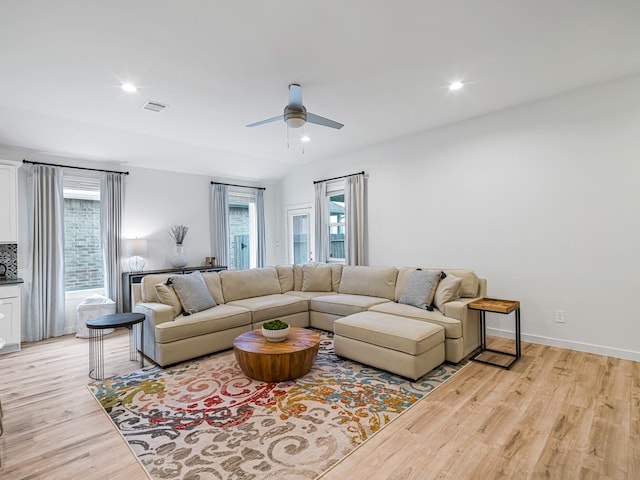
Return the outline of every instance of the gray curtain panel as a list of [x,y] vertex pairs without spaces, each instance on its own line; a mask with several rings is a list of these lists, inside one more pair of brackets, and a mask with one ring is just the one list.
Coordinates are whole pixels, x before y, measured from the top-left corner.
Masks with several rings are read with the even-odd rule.
[[364,174],[351,175],[345,179],[345,265],[365,265],[365,246],[364,242],[365,232],[365,178]]
[[123,308],[122,283],[122,261],[123,253],[122,230],[125,196],[125,174],[110,172],[101,172],[100,201],[101,235],[103,255],[104,271],[105,295],[115,302],[117,312],[122,312]]
[[212,184],[211,206],[210,217],[211,243],[211,255],[216,257],[217,265],[229,266],[229,254],[230,250],[229,239],[229,206],[228,185]]
[[328,243],[328,223],[329,219],[328,215],[327,194],[326,182],[315,183],[315,252],[316,262],[326,263],[328,258],[328,252],[329,248]]
[[27,175],[28,199],[28,239],[27,243],[28,261],[26,279],[28,296],[26,307],[26,316],[22,340],[27,342],[43,340],[47,338],[63,335],[65,323],[64,243],[64,218],[63,173],[61,168],[52,166],[27,164],[22,167]]
[[255,192],[256,210],[257,232],[257,266],[258,268],[266,266],[266,246],[265,223],[264,194],[264,190],[260,189],[256,189]]

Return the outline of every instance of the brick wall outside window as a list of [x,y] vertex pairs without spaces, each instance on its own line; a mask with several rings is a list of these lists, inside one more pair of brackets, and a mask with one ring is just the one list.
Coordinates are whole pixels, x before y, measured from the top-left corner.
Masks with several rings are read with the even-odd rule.
[[65,228],[65,291],[99,288],[104,286],[104,278],[102,254],[100,235],[100,201],[90,200],[64,198]]

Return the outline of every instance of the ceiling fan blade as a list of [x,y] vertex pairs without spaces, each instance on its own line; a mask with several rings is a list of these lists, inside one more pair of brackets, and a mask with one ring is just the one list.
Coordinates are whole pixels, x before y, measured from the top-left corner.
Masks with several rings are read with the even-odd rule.
[[303,107],[301,86],[298,84],[289,84],[289,98],[288,107],[294,107],[300,109]]
[[271,123],[279,120],[283,120],[283,115],[282,115],[256,122],[245,126],[248,127],[254,127],[269,123]]
[[337,129],[341,129],[344,125],[335,121],[326,118],[307,112],[307,122],[328,127]]

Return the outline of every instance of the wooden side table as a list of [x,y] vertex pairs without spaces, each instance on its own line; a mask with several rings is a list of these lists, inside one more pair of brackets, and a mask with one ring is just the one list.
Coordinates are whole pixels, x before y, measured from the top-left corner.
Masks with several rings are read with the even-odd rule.
[[[146,318],[144,314],[138,313],[117,313],[103,316],[88,320],[86,325],[90,331],[90,359],[89,376],[94,379],[99,380],[104,380],[104,354],[103,343],[104,331],[111,328],[126,327],[129,329],[129,339],[130,361],[138,361],[138,353],[133,326],[137,324],[141,324]],[[141,342],[140,343],[140,368],[144,367],[144,328],[140,325]]]
[[[467,305],[469,309],[480,311],[480,339],[481,341],[480,350],[473,355],[470,359],[478,362],[496,366],[507,369],[510,369],[513,365],[521,356],[521,332],[520,305],[520,301],[488,298],[484,298],[472,302]],[[509,314],[515,311],[515,353],[491,349],[487,347],[486,334],[486,321],[485,316],[486,312],[505,314]],[[504,365],[479,358],[484,352],[490,352],[511,357],[513,359],[506,365]]]

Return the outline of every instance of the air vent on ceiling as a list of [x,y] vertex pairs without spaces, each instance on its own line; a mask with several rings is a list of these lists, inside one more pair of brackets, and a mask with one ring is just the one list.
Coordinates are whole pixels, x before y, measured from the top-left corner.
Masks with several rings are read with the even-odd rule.
[[168,105],[153,101],[146,101],[142,106],[141,108],[152,112],[159,113],[161,112],[168,107]]

